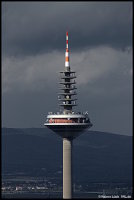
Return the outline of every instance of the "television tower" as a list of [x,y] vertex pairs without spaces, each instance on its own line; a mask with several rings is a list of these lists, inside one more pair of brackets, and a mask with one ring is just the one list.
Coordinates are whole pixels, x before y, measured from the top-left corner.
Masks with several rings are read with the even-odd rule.
[[91,127],[92,125],[88,116],[87,112],[84,113],[80,112],[75,112],[71,109],[75,106],[76,106],[76,102],[77,98],[75,98],[76,94],[76,84],[75,80],[76,76],[74,71],[71,71],[69,59],[68,37],[68,32],[66,32],[66,43],[65,62],[65,66],[64,71],[60,71],[60,92],[58,95],[59,104],[62,108],[62,111],[55,113],[49,112],[47,116],[46,122],[44,125],[50,129],[63,138],[63,199],[71,199],[72,197],[73,190],[72,175],[72,153],[73,139],[74,139],[84,132],[86,129]]

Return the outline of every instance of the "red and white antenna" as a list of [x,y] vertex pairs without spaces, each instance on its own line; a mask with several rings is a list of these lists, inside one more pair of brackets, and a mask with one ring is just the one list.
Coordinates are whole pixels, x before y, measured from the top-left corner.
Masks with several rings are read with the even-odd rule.
[[68,32],[66,32],[66,46],[65,59],[65,67],[67,71],[70,70],[69,56],[68,42]]

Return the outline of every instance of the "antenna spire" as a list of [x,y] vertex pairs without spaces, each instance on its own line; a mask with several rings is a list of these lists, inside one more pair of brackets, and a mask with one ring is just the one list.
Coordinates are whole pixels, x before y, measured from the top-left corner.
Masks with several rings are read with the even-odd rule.
[[66,46],[65,59],[65,71],[70,71],[70,67],[69,56],[68,41],[68,30],[66,33]]

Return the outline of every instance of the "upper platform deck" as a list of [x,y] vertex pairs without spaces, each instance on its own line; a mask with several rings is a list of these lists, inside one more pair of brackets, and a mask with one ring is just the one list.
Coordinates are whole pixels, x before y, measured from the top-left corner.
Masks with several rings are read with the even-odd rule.
[[63,119],[70,118],[87,118],[85,117],[89,118],[88,117],[87,113],[88,114],[87,112],[83,113],[85,112],[80,112],[76,113],[74,112],[66,114],[65,115],[62,111],[62,113],[58,112],[57,113],[49,112],[47,116],[47,118],[56,118],[54,119],[58,118],[59,120],[59,118]]
[[58,73],[64,73],[67,74],[65,73],[71,74],[75,74],[77,72],[73,71],[61,71]]

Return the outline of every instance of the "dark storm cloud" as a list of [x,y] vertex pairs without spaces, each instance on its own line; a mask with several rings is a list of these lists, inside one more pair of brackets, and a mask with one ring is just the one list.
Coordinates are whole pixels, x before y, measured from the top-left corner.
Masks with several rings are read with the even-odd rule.
[[71,49],[77,50],[81,50],[83,48],[95,46],[100,45],[106,45],[118,48],[123,48],[131,45],[132,23],[132,13],[131,2],[72,2],[3,2],[2,8],[2,12],[3,54],[18,55],[38,54],[55,49],[63,50],[65,47],[64,43],[65,39],[65,31],[68,30],[70,35],[70,41]]

